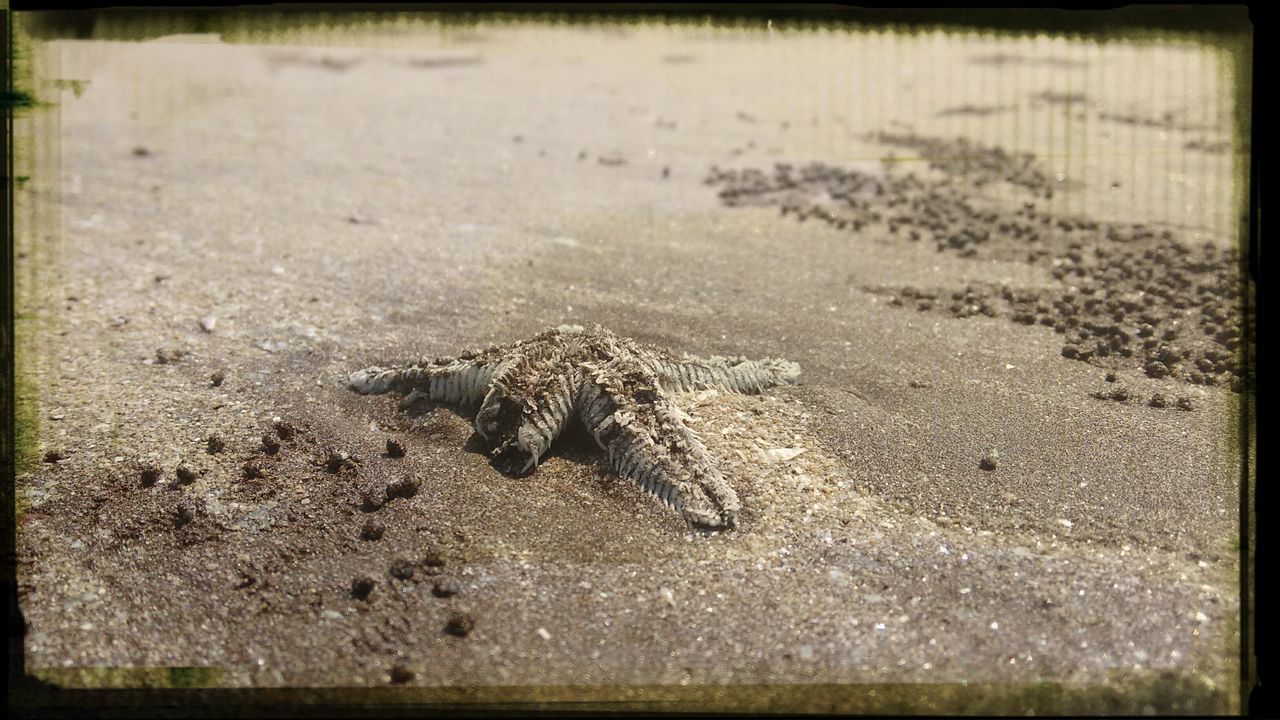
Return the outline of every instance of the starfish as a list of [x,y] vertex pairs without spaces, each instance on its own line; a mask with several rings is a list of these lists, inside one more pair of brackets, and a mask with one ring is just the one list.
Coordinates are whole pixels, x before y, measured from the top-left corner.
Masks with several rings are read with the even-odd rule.
[[493,444],[492,454],[497,468],[517,474],[530,473],[573,417],[579,419],[607,455],[611,469],[662,500],[695,528],[714,529],[734,527],[740,507],[736,494],[723,477],[696,433],[685,424],[689,417],[673,402],[672,394],[708,389],[754,394],[773,386],[794,382],[800,373],[799,364],[780,359],[749,360],[743,357],[678,355],[619,336],[598,325],[587,327],[561,325],[515,343],[407,365],[365,368],[349,375],[349,388],[361,394],[397,392],[457,406],[480,406],[474,422],[475,432]]

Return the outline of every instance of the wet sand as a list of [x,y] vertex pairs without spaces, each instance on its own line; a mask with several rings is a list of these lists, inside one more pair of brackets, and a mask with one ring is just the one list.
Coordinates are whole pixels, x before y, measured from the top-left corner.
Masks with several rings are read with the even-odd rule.
[[[98,682],[83,668],[210,667],[204,683],[240,687],[417,687],[425,700],[538,701],[568,685],[601,702],[640,698],[647,707],[890,711],[894,708],[1226,712],[1238,710],[1240,405],[1247,372],[1229,333],[1242,322],[1231,296],[1231,223],[1187,225],[1181,205],[1131,203],[1128,218],[1110,212],[1094,166],[1058,181],[1051,135],[1013,135],[1004,154],[1034,153],[1044,172],[973,182],[974,166],[945,162],[956,135],[996,148],[981,124],[1078,110],[1043,98],[1069,95],[1115,56],[1069,47],[1005,49],[1070,64],[991,64],[1000,45],[896,50],[917,60],[899,102],[876,101],[863,118],[840,107],[834,80],[797,84],[769,100],[779,58],[827,56],[793,37],[770,45],[757,33],[489,29],[475,37],[423,36],[423,49],[63,42],[45,56],[47,72],[92,81],[35,121],[35,133],[61,137],[20,200],[43,214],[15,261],[29,352],[18,359],[37,401],[40,462],[19,475],[19,573],[28,672],[71,687]],[[711,536],[690,535],[677,515],[614,476],[585,432],[565,436],[529,478],[494,471],[466,414],[347,391],[346,374],[368,365],[515,341],[560,323],[591,323],[683,353],[784,357],[802,364],[800,384],[751,396],[700,394],[681,401],[743,503],[739,528]],[[963,211],[917,240],[832,198],[832,188],[850,177],[941,182],[922,202],[981,205],[971,242]],[[1192,204],[1202,184],[1234,182],[1221,154],[1191,153],[1183,168],[1107,167],[1118,188],[1159,186],[1178,170],[1177,198]],[[1118,267],[1171,267],[1153,248],[1186,260],[1186,308],[1125,297],[1178,283],[1120,277]],[[923,98],[944,60],[1015,95]],[[778,197],[776,162],[801,168],[814,161],[834,167]],[[968,103],[1019,109],[989,117],[942,112]],[[1124,123],[1139,146],[1171,128]],[[1027,695],[1041,681],[1085,692],[1083,696]],[[955,682],[985,688],[978,697],[946,695]],[[1177,118],[1202,139],[1212,118]],[[1038,244],[1013,233],[1014,223],[1035,224]],[[908,684],[873,703],[864,690]],[[804,448],[789,460],[770,462],[775,448]],[[1229,95],[1208,72],[1206,93]],[[753,184],[725,178],[753,167]],[[1098,226],[1129,228],[1119,241]]]

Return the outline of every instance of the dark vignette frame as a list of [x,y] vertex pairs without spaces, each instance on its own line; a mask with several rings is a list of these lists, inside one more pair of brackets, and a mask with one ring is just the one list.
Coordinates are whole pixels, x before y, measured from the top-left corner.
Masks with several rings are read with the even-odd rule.
[[[941,685],[924,694],[917,685],[878,686],[884,693],[853,697],[839,686],[757,687],[748,701],[726,688],[607,688],[599,687],[511,688],[509,694],[471,688],[417,689],[406,688],[245,690],[208,688],[194,669],[170,668],[166,689],[70,690],[23,674],[23,622],[17,596],[15,540],[15,477],[23,449],[18,444],[33,428],[18,428],[19,397],[15,374],[13,205],[16,186],[26,179],[14,177],[13,118],[35,102],[15,77],[15,15],[20,13],[24,31],[35,41],[59,38],[137,40],[178,32],[213,33],[252,24],[268,10],[277,30],[296,25],[350,22],[357,15],[424,10],[443,15],[444,22],[463,26],[485,20],[583,24],[604,22],[703,23],[724,27],[754,26],[767,19],[781,27],[809,30],[833,25],[891,27],[906,33],[945,28],[1009,32],[1046,31],[1062,35],[1113,38],[1194,32],[1201,37],[1244,38],[1244,55],[1238,55],[1237,130],[1251,137],[1246,211],[1239,220],[1247,226],[1241,282],[1241,306],[1245,327],[1257,327],[1256,291],[1260,264],[1260,138],[1250,131],[1258,123],[1257,56],[1253,51],[1254,12],[1245,5],[1134,5],[1077,10],[1061,8],[908,9],[834,4],[705,4],[618,3],[595,5],[556,3],[430,4],[286,4],[248,7],[216,2],[190,7],[12,0],[0,16],[5,55],[4,227],[0,245],[4,272],[0,276],[0,299],[6,311],[0,321],[0,461],[3,465],[4,592],[9,604],[10,701],[19,716],[163,717],[179,713],[199,717],[272,713],[307,717],[347,714],[382,716],[465,711],[490,715],[607,711],[626,713],[707,711],[727,707],[769,712],[791,709],[847,713],[1006,713],[1015,709],[1086,714],[1134,713],[1152,698],[1128,696],[1110,688],[1071,689],[1048,683],[1027,686]],[[1249,452],[1256,423],[1256,387],[1250,387],[1240,415],[1242,465],[1240,518],[1241,560],[1241,709],[1256,715],[1271,707],[1259,687],[1257,633],[1269,629],[1255,615],[1254,577],[1260,542],[1256,526],[1256,454]],[[1172,680],[1141,695],[1176,698],[1181,688]],[[1252,363],[1256,338],[1245,338]]]

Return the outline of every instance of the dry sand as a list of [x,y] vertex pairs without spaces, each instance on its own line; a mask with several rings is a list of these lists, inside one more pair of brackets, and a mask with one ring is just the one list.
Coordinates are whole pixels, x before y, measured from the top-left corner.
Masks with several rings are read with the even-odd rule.
[[[27,339],[18,360],[37,409],[39,455],[60,454],[20,473],[19,576],[27,672],[64,686],[157,682],[152,674],[92,668],[190,668],[184,684],[244,687],[421,687],[424,693],[376,697],[431,702],[597,700],[607,707],[1055,712],[1238,711],[1240,394],[1116,365],[1117,381],[1142,400],[1157,392],[1193,400],[1193,411],[1095,399],[1107,367],[1062,357],[1063,338],[1050,327],[896,307],[883,287],[961,290],[974,283],[1047,293],[1063,286],[1045,264],[936,251],[932,245],[784,217],[773,207],[725,207],[707,170],[822,161],[876,173],[890,149],[865,136],[894,128],[1003,146],[1043,156],[1059,213],[1159,223],[1195,244],[1235,245],[1233,155],[1182,143],[1230,142],[1230,86],[1210,50],[1044,42],[688,31],[483,27],[475,33],[422,32],[351,39],[345,47],[237,46],[186,39],[138,44],[62,41],[41,46],[39,90],[59,102],[24,119],[36,172],[20,194],[19,327]],[[611,474],[589,438],[572,434],[526,479],[494,471],[464,414],[348,392],[345,374],[366,365],[518,340],[553,324],[589,322],[682,352],[786,357],[802,364],[801,384],[753,396],[702,394],[681,401],[743,502],[741,527],[715,536],[689,535],[679,518]],[[1186,75],[1139,98],[1118,77],[1153,61]],[[410,477],[417,492],[371,508],[361,498]],[[322,466],[331,448],[361,459],[334,472]],[[1131,156],[1079,151],[1102,137]],[[474,622],[464,638],[444,632],[453,615]],[[771,448],[805,448],[791,460],[767,462]],[[383,454],[389,436],[406,447],[403,459]],[[359,577],[374,581],[366,598],[352,596]],[[991,448],[1000,455],[994,472],[978,465]],[[297,431],[281,440],[275,420]]]

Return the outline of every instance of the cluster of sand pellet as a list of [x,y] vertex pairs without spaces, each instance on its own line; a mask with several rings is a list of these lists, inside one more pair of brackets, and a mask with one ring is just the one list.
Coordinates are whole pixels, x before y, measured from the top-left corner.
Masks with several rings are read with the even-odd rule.
[[[1013,289],[1008,286],[971,285],[962,289],[897,288],[892,304],[965,317],[978,314],[1051,327],[1065,338],[1062,356],[1108,367],[1136,366],[1153,378],[1169,378],[1200,385],[1224,385],[1239,393],[1246,385],[1243,339],[1249,336],[1243,309],[1240,257],[1235,250],[1208,243],[1194,247],[1172,229],[1144,223],[1108,223],[1089,217],[1064,215],[1042,205],[1055,191],[1033,156],[985,147],[964,139],[952,140],[880,133],[877,141],[920,153],[933,173],[894,172],[890,162],[883,173],[813,162],[799,167],[777,163],[771,173],[757,169],[712,169],[706,183],[720,186],[720,197],[727,206],[777,206],[783,216],[821,221],[855,234],[932,243],[939,252],[955,252],[964,257],[1011,260],[1047,267],[1058,286],[1047,289]],[[1002,183],[1004,193],[986,197],[972,190]]]

